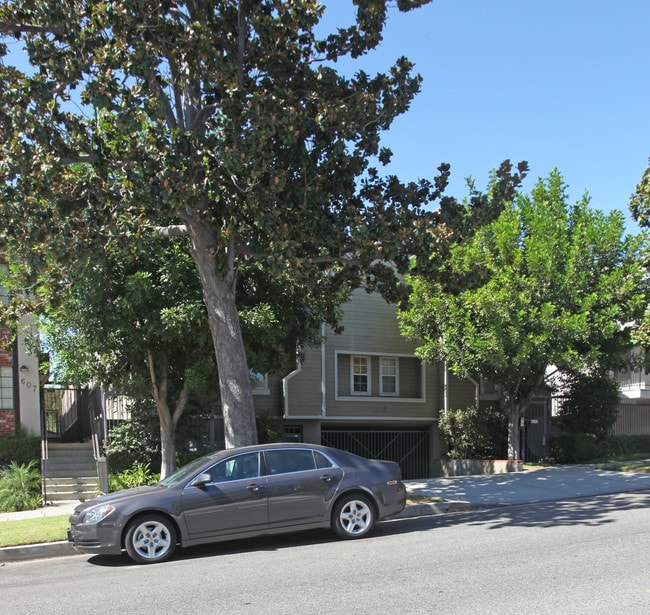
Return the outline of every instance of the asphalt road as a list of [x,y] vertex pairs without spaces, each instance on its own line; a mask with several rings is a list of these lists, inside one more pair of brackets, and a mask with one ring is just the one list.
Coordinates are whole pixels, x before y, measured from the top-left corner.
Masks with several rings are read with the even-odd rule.
[[650,493],[618,494],[558,502],[545,502],[379,523],[373,536],[359,541],[340,541],[325,531],[208,546],[181,551],[170,563],[136,567],[125,557],[113,558],[78,555],[47,560],[7,563],[0,567],[0,611],[5,615],[114,612],[122,615],[147,613],[240,614],[413,614],[420,613],[471,614],[644,614],[650,611]]

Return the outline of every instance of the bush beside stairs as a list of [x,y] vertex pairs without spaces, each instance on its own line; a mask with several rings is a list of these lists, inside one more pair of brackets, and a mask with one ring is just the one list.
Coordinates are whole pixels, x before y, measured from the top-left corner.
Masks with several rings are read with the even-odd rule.
[[98,479],[97,466],[93,454],[92,443],[50,443],[48,445],[48,458],[44,464],[44,477],[46,501],[51,502],[55,501],[84,500],[90,499],[98,495]]

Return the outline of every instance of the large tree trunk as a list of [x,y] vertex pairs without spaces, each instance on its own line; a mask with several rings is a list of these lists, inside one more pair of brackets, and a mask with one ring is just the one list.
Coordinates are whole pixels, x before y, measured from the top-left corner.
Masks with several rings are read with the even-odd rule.
[[507,404],[508,428],[508,460],[521,460],[520,426],[520,421],[522,414],[522,406],[510,400]]
[[188,391],[186,383],[177,401],[173,414],[170,410],[166,400],[156,400],[156,404],[160,423],[161,459],[161,479],[166,477],[173,473],[176,469],[176,447],[175,434],[178,421],[187,407]]
[[518,460],[520,457],[520,434],[517,416],[509,413],[508,436],[508,460]]
[[547,367],[545,363],[536,362],[524,365],[521,370],[521,377],[516,387],[517,393],[506,392],[504,401],[509,421],[508,432],[508,460],[523,460],[523,455],[521,437],[521,421],[529,404],[533,398],[535,392],[544,381]]
[[161,479],[165,478],[174,472],[176,468],[175,424],[174,426],[170,420],[163,420],[162,417],[166,415],[168,419],[171,419],[168,408],[162,409],[159,408],[158,411],[160,419],[161,464],[160,475]]
[[187,407],[189,392],[186,378],[182,387],[172,414],[168,400],[168,377],[166,364],[157,366],[161,369],[161,375],[157,374],[153,354],[148,352],[148,362],[153,394],[159,419],[161,448],[161,479],[167,477],[176,470],[176,449],[175,435],[177,423]]
[[189,225],[192,242],[191,254],[196,264],[201,280],[211,333],[213,341],[218,372],[225,436],[225,444],[226,448],[257,444],[257,434],[250,373],[249,373],[235,297],[236,275],[233,263],[234,245],[229,246],[226,271],[218,273],[216,264],[217,242],[213,232],[207,225],[199,223]]

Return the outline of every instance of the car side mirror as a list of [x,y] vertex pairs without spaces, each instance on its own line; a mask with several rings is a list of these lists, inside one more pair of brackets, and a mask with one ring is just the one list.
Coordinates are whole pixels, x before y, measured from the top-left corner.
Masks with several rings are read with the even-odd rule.
[[206,485],[212,482],[212,479],[209,473],[202,473],[193,480],[192,485],[199,488],[205,488]]

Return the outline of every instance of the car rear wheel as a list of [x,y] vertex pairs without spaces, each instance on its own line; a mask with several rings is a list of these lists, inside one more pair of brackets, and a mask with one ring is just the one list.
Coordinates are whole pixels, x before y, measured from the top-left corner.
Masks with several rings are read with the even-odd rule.
[[160,515],[152,514],[135,518],[127,528],[125,538],[125,547],[128,554],[135,562],[145,564],[165,561],[172,556],[176,548],[177,538],[175,529],[171,521]]
[[333,528],[337,535],[345,539],[360,538],[368,534],[372,529],[375,523],[376,516],[374,507],[372,503],[367,497],[358,494],[354,494],[349,496],[345,496],[336,504],[333,514]]

